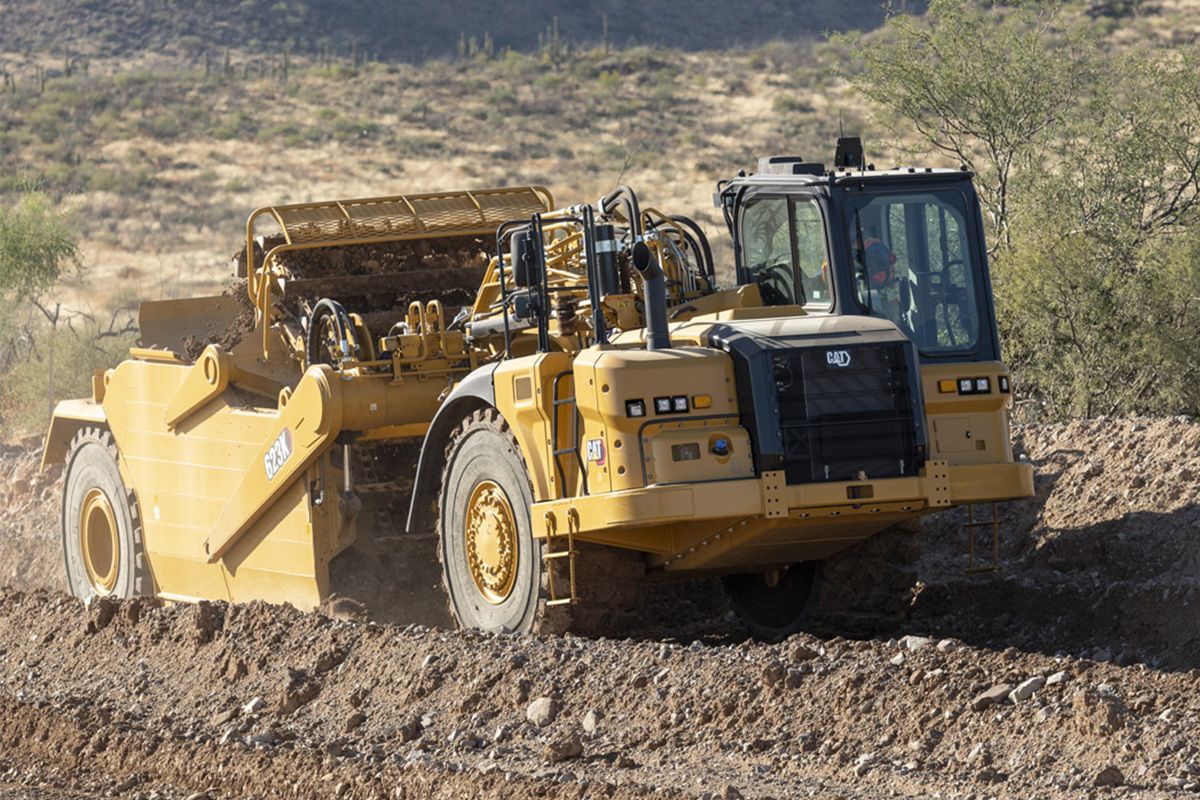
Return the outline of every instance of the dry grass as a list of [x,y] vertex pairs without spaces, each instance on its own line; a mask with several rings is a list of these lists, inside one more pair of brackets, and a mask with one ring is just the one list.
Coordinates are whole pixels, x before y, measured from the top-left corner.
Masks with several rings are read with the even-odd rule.
[[[718,239],[723,225],[710,205],[714,184],[764,153],[785,150],[825,159],[831,154],[838,107],[852,121],[859,115],[832,80],[821,88],[801,84],[800,68],[822,58],[819,47],[791,46],[782,60],[760,51],[689,54],[644,47],[615,54],[588,53],[561,69],[524,55],[474,64],[431,62],[419,67],[371,65],[354,75],[298,66],[287,84],[270,80],[214,80],[183,70],[123,73],[98,63],[89,77],[51,79],[41,96],[27,88],[6,98],[3,167],[8,176],[37,176],[75,209],[89,276],[88,292],[97,307],[130,298],[187,295],[214,291],[229,271],[228,255],[238,248],[244,219],[258,205],[319,199],[527,183],[546,184],[562,202],[593,200],[620,180],[634,185],[651,204],[694,216]],[[776,98],[782,93],[803,98],[815,110],[798,130],[795,112],[780,114]]]
[[[0,53],[19,77],[16,94],[0,94],[0,199],[26,178],[38,179],[74,207],[89,277],[85,284],[64,288],[64,294],[85,296],[95,307],[106,308],[135,299],[213,293],[230,272],[229,255],[239,247],[245,218],[256,206],[321,199],[529,183],[546,184],[563,203],[594,199],[620,181],[631,183],[653,206],[694,216],[724,253],[724,225],[710,203],[715,182],[753,164],[758,155],[786,152],[829,161],[841,117],[847,132],[865,133],[870,159],[889,164],[903,148],[878,141],[865,106],[835,74],[847,57],[833,44],[782,42],[750,50],[691,53],[646,47],[612,53],[584,52],[558,68],[535,57],[511,53],[504,58],[474,62],[430,61],[418,66],[369,64],[355,73],[339,67],[323,70],[297,57],[288,80],[206,76],[195,67],[148,55],[133,63],[94,60],[87,76],[50,78],[42,94],[28,78],[24,55]],[[1200,1],[1161,0],[1155,14],[1095,23],[1116,47],[1146,41],[1171,45],[1200,31]]]

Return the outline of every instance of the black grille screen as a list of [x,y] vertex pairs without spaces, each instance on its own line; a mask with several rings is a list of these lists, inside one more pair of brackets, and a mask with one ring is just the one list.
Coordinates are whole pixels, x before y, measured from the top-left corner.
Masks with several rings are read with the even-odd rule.
[[772,361],[784,447],[784,468],[788,483],[853,480],[914,475],[919,468],[913,404],[903,343],[891,343],[844,348],[813,348],[773,353]]

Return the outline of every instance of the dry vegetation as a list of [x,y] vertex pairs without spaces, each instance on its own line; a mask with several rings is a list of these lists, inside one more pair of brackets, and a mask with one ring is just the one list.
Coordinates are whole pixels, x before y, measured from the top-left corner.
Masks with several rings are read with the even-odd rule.
[[[624,179],[657,204],[697,216],[719,240],[724,228],[711,206],[712,185],[765,153],[792,152],[828,160],[840,118],[848,130],[865,132],[872,157],[884,163],[902,149],[877,140],[866,104],[837,76],[850,59],[841,44],[802,40],[720,51],[690,52],[651,46],[607,50],[602,46],[529,54],[517,52],[425,61],[419,64],[367,62],[358,56],[301,55],[267,58],[254,49],[210,52],[207,67],[199,49],[178,44],[162,52],[139,51],[126,58],[65,59],[36,51],[0,52],[9,90],[0,95],[0,196],[12,197],[22,185],[40,184],[75,210],[87,283],[63,287],[66,302],[109,308],[144,299],[214,292],[228,271],[227,257],[237,246],[243,220],[254,207],[272,203],[513,183],[543,183],[565,201],[592,198]],[[1153,39],[1167,45],[1200,29],[1194,0],[1166,0],[1150,9],[1094,21],[1114,44]]]
[[593,198],[622,179],[636,185],[658,206],[676,207],[714,223],[710,199],[713,183],[766,152],[789,149],[825,157],[835,133],[838,110],[852,127],[859,127],[855,103],[817,65],[832,58],[828,47],[804,44],[722,54],[689,54],[654,48],[581,54],[559,65],[514,52],[495,60],[433,61],[420,66],[368,64],[358,68],[295,64],[288,73],[244,78],[235,60],[229,75],[184,68],[106,72],[93,64],[88,74],[50,78],[42,91],[24,81],[7,97],[3,141],[4,190],[13,191],[22,181],[38,180],[77,209],[81,248],[91,269],[88,294],[108,303],[213,290],[227,271],[226,257],[236,246],[242,220],[257,205],[340,196],[429,191],[510,183],[545,183],[563,200]]
[[[728,280],[727,232],[710,202],[714,184],[765,154],[787,152],[828,161],[839,126],[866,137],[869,158],[883,166],[908,158],[939,164],[938,159],[905,155],[915,148],[840,76],[857,70],[848,40],[805,38],[704,51],[691,28],[662,45],[625,46],[615,33],[608,42],[557,40],[549,28],[529,53],[464,37],[463,52],[418,62],[368,59],[369,51],[298,39],[295,46],[257,39],[242,47],[219,47],[223,33],[206,44],[179,22],[169,29],[170,41],[129,35],[125,52],[114,56],[111,22],[96,5],[47,4],[42,27],[64,32],[61,49],[37,38],[38,5],[19,1],[5,7],[9,32],[0,51],[0,203],[11,204],[30,186],[41,187],[70,212],[83,269],[63,278],[48,299],[102,320],[140,300],[216,293],[230,272],[229,256],[239,247],[244,219],[254,207],[274,203],[521,183],[545,184],[564,202],[594,199],[620,181],[631,183],[653,205],[691,215],[707,227]],[[1198,0],[1074,2],[1068,13],[1094,27],[1109,48],[1176,47],[1195,40],[1200,24]],[[87,344],[79,380],[119,342],[108,341],[104,353]],[[102,6],[115,14],[137,9],[140,0]],[[735,34],[716,25],[713,44],[727,44]],[[7,406],[28,406],[27,397],[8,397]],[[41,370],[40,354],[28,369]]]

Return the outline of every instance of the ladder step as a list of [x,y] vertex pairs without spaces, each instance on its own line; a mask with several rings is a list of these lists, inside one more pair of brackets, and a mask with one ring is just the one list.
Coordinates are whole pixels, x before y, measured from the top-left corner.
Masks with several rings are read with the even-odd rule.
[[567,605],[575,602],[575,598],[564,598],[560,599],[547,600],[546,603],[547,606],[552,606]]
[[[995,572],[999,570],[999,528],[1000,524],[999,509],[995,502],[987,504],[991,513],[989,518],[977,518],[975,504],[967,503],[967,521],[963,524],[968,540],[968,562],[966,573],[971,574],[990,572]],[[975,558],[976,552],[975,531],[980,528],[990,528],[992,533],[992,542],[990,563],[977,563]]]
[[572,550],[568,551],[543,553],[543,557],[545,560],[556,559],[575,556],[577,551]]

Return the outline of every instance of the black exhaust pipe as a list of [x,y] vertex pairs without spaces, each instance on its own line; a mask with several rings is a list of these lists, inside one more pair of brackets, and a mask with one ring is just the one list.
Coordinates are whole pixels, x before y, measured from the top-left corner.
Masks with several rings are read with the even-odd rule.
[[644,290],[645,337],[647,350],[666,349],[671,347],[667,325],[667,311],[665,278],[661,267],[648,246],[643,241],[638,241],[633,245],[631,253],[632,263],[642,278]]

